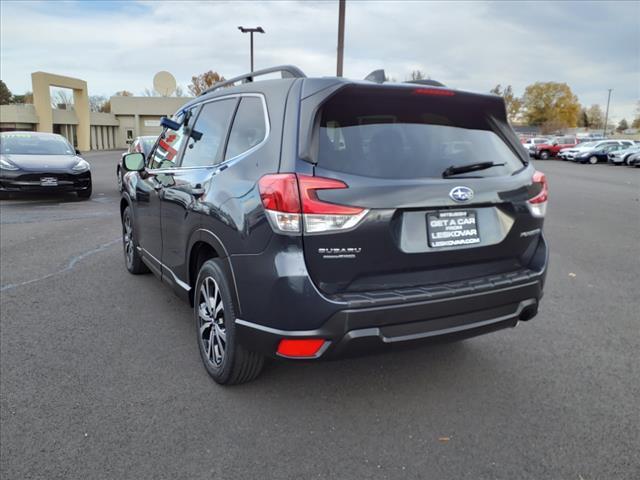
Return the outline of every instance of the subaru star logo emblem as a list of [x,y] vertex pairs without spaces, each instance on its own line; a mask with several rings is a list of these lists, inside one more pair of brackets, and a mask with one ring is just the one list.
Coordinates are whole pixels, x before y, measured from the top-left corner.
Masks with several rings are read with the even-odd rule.
[[456,186],[450,191],[449,195],[454,201],[459,202],[465,202],[469,201],[473,198],[474,194],[473,190],[465,186]]

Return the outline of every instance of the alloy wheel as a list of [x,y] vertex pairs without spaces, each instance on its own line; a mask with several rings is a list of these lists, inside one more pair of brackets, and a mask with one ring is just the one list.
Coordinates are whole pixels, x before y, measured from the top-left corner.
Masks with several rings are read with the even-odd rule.
[[134,256],[134,245],[133,238],[132,225],[131,218],[128,212],[125,212],[123,219],[123,241],[125,257],[127,263],[127,267],[132,268]]
[[208,276],[203,281],[200,289],[198,303],[198,317],[199,339],[203,351],[208,362],[216,367],[220,367],[224,359],[227,346],[226,339],[226,330],[224,322],[224,305],[219,287],[214,278]]
[[592,164],[597,164],[598,162],[598,158],[595,156],[591,156],[589,159],[589,163]]

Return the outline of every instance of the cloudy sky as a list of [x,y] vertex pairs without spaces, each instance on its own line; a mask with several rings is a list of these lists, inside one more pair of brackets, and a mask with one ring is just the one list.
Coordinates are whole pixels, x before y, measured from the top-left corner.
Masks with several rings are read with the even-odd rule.
[[[584,105],[606,104],[607,89],[613,88],[611,111],[612,120],[632,119],[640,96],[640,1],[565,2],[489,2],[377,1],[347,0],[345,47],[345,77],[362,78],[373,69],[384,68],[390,76],[402,81],[418,68],[451,87],[486,92],[496,84],[511,84],[519,95],[527,85],[536,81],[567,82]],[[249,37],[238,32],[237,25],[261,26],[268,32],[255,38],[256,69],[288,62],[300,66],[309,76],[335,75],[338,1],[298,2],[197,2],[15,1],[1,0],[0,76],[15,94],[30,90],[30,73],[39,70],[87,79],[91,94],[110,95],[123,88],[138,94],[151,87],[154,73],[168,69],[185,89],[192,75],[213,69],[228,77],[247,72]]]

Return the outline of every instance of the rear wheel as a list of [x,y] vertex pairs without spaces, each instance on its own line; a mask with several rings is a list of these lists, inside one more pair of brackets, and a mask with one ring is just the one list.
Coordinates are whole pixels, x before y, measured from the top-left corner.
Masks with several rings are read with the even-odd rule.
[[128,205],[124,211],[122,217],[123,243],[125,262],[126,267],[129,272],[133,274],[140,274],[149,272],[148,267],[143,262],[140,253],[138,252],[133,223],[131,209]]
[[594,156],[589,157],[588,162],[593,165],[598,163],[598,157],[594,155]]
[[205,367],[210,376],[218,383],[224,385],[241,384],[255,379],[260,373],[264,364],[264,357],[257,353],[249,351],[236,342],[235,319],[235,313],[227,280],[220,259],[212,259],[205,262],[200,269],[194,292],[194,314],[198,345],[201,357]]

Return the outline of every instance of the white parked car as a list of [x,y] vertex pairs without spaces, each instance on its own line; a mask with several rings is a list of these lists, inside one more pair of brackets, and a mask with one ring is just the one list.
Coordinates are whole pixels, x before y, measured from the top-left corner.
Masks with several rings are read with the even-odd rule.
[[629,164],[629,158],[632,154],[640,152],[640,145],[634,145],[634,146],[615,151],[610,152],[608,155],[608,163],[616,165]]
[[522,142],[523,147],[528,151],[531,156],[535,153],[535,149],[536,145],[544,144],[549,142],[549,138],[541,137],[534,137],[532,138],[526,139],[526,140]]

